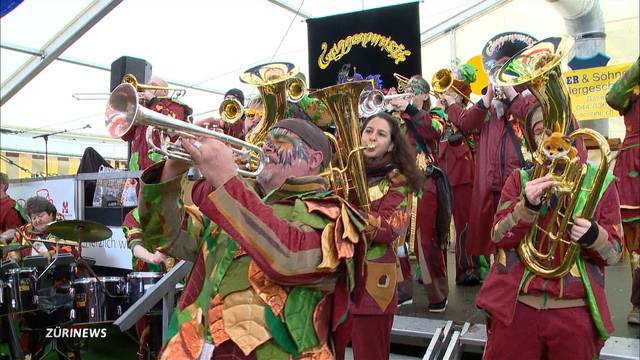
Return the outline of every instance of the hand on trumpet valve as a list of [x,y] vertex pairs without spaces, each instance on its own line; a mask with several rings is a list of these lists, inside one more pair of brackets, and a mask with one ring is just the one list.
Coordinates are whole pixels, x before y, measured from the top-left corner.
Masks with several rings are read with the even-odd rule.
[[193,161],[202,174],[213,187],[217,188],[221,186],[236,175],[238,170],[235,161],[233,152],[230,147],[221,141],[210,137],[195,139],[181,138],[183,148],[190,154]]
[[399,111],[404,112],[408,106],[409,105],[411,104],[410,98],[406,97],[399,97],[397,98],[393,98],[389,100],[389,105],[390,105],[395,109]]

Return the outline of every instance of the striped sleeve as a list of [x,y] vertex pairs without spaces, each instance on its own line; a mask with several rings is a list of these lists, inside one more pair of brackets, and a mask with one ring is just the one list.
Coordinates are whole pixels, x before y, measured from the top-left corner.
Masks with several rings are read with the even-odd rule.
[[491,234],[491,240],[501,248],[513,248],[517,246],[524,237],[529,232],[533,225],[537,212],[527,208],[524,201],[521,197],[521,185],[520,174],[517,169],[509,177],[503,187]]
[[319,272],[317,268],[322,261],[321,240],[321,233],[308,226],[291,223],[277,217],[271,207],[263,203],[259,197],[242,182],[239,178],[235,177],[211,193],[207,200],[200,205],[200,210],[239,243],[265,273],[273,280],[284,285],[309,284],[318,284],[334,280],[327,279],[327,272]]

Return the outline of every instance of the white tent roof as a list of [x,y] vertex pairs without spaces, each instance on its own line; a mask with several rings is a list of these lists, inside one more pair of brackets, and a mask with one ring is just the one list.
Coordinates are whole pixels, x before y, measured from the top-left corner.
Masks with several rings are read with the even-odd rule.
[[[251,66],[270,61],[284,61],[296,63],[305,74],[308,67],[306,18],[320,17],[409,2],[386,0],[299,0],[278,1],[256,0],[186,0],[180,1],[158,0],[127,0],[118,4],[26,85],[0,108],[0,122],[4,131],[1,138],[3,150],[44,151],[44,141],[31,138],[36,135],[68,129],[72,135],[53,135],[49,142],[49,153],[80,154],[90,143],[106,156],[126,157],[126,147],[123,142],[109,140],[102,122],[106,95],[98,96],[102,100],[77,100],[73,94],[98,93],[106,94],[109,89],[111,62],[124,55],[146,59],[153,65],[153,74],[178,83],[203,88],[208,91],[189,89],[183,100],[198,114],[216,109],[221,100],[221,94],[231,87],[240,87],[246,94],[255,93],[255,89],[240,83],[237,76]],[[26,62],[38,54],[86,8],[114,1],[64,0],[27,0],[0,20],[0,79],[3,85]],[[484,0],[425,0],[420,3],[421,33],[426,36],[429,29]],[[87,125],[92,125],[90,129],[78,129]],[[10,135],[7,130],[19,131]]]

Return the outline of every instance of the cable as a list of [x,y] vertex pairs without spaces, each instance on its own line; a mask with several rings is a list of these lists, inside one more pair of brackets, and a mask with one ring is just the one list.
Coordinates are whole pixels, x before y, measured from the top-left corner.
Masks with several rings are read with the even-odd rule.
[[291,28],[303,5],[305,1],[306,0],[302,0],[300,5],[296,11],[296,12],[283,36],[274,53],[272,57],[271,56],[271,61],[273,61],[286,37]]

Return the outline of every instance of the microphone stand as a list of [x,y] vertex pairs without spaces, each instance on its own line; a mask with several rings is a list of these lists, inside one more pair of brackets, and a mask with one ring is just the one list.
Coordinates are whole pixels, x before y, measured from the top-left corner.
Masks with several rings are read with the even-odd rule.
[[59,131],[33,136],[32,139],[41,138],[43,138],[45,142],[45,178],[49,176],[48,167],[48,140],[50,136],[66,133],[71,131],[84,129],[88,128],[92,128],[90,124],[87,124],[83,127],[72,129],[67,129]]

